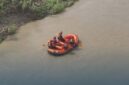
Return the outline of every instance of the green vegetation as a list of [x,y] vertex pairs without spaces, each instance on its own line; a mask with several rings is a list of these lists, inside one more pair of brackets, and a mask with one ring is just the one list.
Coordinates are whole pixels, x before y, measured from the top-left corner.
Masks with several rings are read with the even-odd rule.
[[17,29],[16,25],[14,24],[12,24],[8,26],[7,34],[8,33],[10,35],[15,34]]
[[[64,11],[65,8],[70,6],[74,4],[75,1],[78,1],[76,0],[0,0],[0,43],[1,42],[9,35],[15,34],[18,27],[22,24],[34,19],[40,19],[48,15],[56,14],[61,12]],[[1,31],[2,30],[4,29],[4,31]]]
[[4,38],[0,36],[0,44],[4,39]]
[[78,1],[76,0],[0,0],[0,15],[11,13],[18,12],[26,12],[33,13],[35,16],[42,17],[49,14],[55,14],[63,11],[65,7],[71,6],[75,1]]

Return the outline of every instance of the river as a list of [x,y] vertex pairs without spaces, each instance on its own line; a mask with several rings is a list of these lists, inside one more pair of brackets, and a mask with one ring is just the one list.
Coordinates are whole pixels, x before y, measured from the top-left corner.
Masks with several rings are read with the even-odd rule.
[[[0,46],[0,85],[129,85],[129,9],[128,11],[129,5],[129,0],[80,0],[71,7],[66,9],[63,13],[46,17],[46,18],[32,22],[20,27],[20,30],[18,30],[17,34],[8,37]],[[47,53],[47,47],[41,44],[46,44],[49,39],[54,35],[61,31],[64,31],[64,35],[68,33],[76,33],[79,37],[82,42],[82,47],[79,48],[66,55],[58,57],[55,57]]]

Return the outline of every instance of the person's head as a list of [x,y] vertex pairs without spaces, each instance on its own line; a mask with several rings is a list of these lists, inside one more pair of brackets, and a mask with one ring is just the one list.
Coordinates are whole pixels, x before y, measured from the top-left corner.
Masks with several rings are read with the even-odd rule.
[[54,35],[53,39],[56,40],[56,37]]
[[62,35],[63,32],[62,31],[58,34],[61,35]]

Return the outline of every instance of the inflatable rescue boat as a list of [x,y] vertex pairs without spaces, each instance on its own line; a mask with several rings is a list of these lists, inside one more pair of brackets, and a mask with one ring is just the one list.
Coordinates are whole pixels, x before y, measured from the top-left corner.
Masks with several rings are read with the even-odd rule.
[[[66,34],[68,35],[64,36],[65,42],[58,41],[58,44],[54,47],[56,48],[50,48],[48,45],[48,53],[55,55],[61,55],[65,54],[69,52],[75,48],[78,47],[79,41],[79,39],[77,35],[75,34]],[[47,42],[50,43],[50,41]],[[71,41],[72,41],[72,42],[71,43]]]

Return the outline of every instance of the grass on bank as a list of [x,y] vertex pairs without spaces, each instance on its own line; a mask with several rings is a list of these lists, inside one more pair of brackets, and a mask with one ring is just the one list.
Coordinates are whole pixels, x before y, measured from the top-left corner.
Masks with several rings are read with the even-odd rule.
[[[0,42],[1,42],[9,35],[15,34],[19,23],[14,23],[10,24],[11,20],[7,21],[6,21],[5,17],[7,16],[11,16],[11,14],[13,14],[17,16],[18,13],[23,14],[24,17],[24,14],[29,14],[29,17],[33,19],[40,19],[46,16],[46,15],[50,15],[59,13],[63,11],[64,11],[65,8],[70,6],[74,4],[75,1],[78,1],[76,0],[0,0],[0,25],[2,24],[5,24],[3,25],[7,26],[8,29],[5,29],[5,31],[1,33],[0,34]],[[1,30],[1,26],[0,26],[0,30]],[[25,22],[24,19],[23,22]],[[6,23],[3,23],[4,22]]]
[[8,35],[12,35],[16,33],[17,28],[16,24],[12,24],[8,26],[8,32],[7,30]]
[[6,28],[2,28],[2,30],[0,32],[0,44],[7,36],[8,35],[12,35],[16,33],[17,29],[17,28],[16,24],[11,24]]
[[65,8],[71,6],[73,4],[74,4],[75,1],[78,1],[76,0],[0,0],[0,15],[8,14],[8,13],[23,12],[30,12],[33,16],[33,14],[38,17],[40,17],[50,14],[54,14],[59,13],[63,11],[64,11]]

